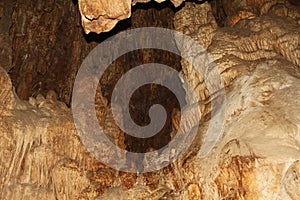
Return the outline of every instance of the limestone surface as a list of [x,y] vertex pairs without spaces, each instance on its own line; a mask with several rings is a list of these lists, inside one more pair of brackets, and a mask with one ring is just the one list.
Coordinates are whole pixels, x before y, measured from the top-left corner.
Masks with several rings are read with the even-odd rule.
[[[210,75],[211,80],[220,76],[223,82],[222,86],[226,93],[225,109],[221,132],[206,133],[215,116],[212,112],[212,100],[219,102],[220,92],[210,93],[211,84],[203,74],[199,74],[192,64],[181,59],[182,68],[181,72],[196,93],[201,114],[201,118],[196,118],[188,112],[179,113],[175,108],[172,115],[173,131],[178,129],[178,119],[181,115],[181,126],[187,126],[195,120],[201,122],[198,132],[188,152],[183,155],[175,162],[160,170],[143,174],[127,173],[114,170],[101,163],[87,150],[79,136],[72,117],[72,108],[67,107],[65,103],[58,100],[57,93],[51,90],[45,95],[32,96],[28,101],[20,100],[16,93],[7,71],[9,67],[1,65],[9,64],[9,59],[0,65],[0,199],[8,200],[15,199],[129,199],[252,199],[288,199],[295,200],[300,198],[300,70],[300,43],[299,8],[294,1],[275,0],[231,1],[223,0],[228,6],[223,8],[228,17],[223,27],[219,27],[214,17],[210,4],[186,2],[182,8],[176,12],[174,19],[175,29],[189,36],[202,45],[204,51],[185,55],[185,48],[190,48],[183,39],[175,38],[179,50],[183,55],[196,59],[206,50],[211,60],[203,66],[209,73],[212,65],[219,73]],[[94,1],[80,0],[79,4],[84,24],[85,31],[109,31],[118,20],[129,17],[132,2],[114,1],[117,5],[109,1]],[[121,147],[125,148],[124,134],[114,124],[107,99],[101,91],[97,91],[96,107],[99,123],[104,125],[109,138]],[[109,154],[112,150],[95,144],[95,149],[106,149]],[[22,30],[11,30],[16,34],[22,34]],[[114,4],[115,12],[110,10]]]

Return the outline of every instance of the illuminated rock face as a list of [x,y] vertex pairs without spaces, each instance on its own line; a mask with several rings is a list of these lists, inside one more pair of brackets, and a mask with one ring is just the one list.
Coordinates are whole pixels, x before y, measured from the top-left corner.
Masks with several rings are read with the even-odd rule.
[[86,33],[93,32],[99,33],[108,31],[112,29],[116,25],[118,21],[131,17],[131,0],[118,0],[114,1],[104,0],[99,1],[97,0],[88,1],[90,0],[79,0],[79,7],[81,14],[82,21],[82,25]]
[[[81,16],[81,20],[83,28],[86,33],[94,32],[96,33],[107,32],[113,29],[118,22],[119,21],[129,18],[131,15],[131,6],[137,3],[146,3],[152,1],[150,0],[117,0],[113,1],[107,0],[78,0]],[[176,8],[181,5],[184,0],[170,0]],[[166,0],[155,0],[156,2],[161,3]]]
[[[190,159],[182,169],[186,169],[186,177],[192,177],[189,182],[198,182],[201,189],[201,199],[299,199],[299,183],[298,179],[300,171],[296,169],[299,164],[299,139],[300,131],[299,127],[300,119],[298,113],[300,108],[299,94],[299,58],[300,54],[299,43],[300,36],[299,17],[299,11],[287,2],[265,1],[260,3],[266,6],[261,11],[253,5],[257,1],[231,1],[225,6],[225,11],[228,15],[227,22],[223,28],[216,27],[208,4],[197,5],[189,3],[175,15],[175,29],[188,35],[199,42],[208,52],[212,59],[216,63],[225,85],[227,100],[223,134],[213,150],[206,156],[200,159],[196,157]],[[202,101],[209,98],[206,84],[201,74],[197,74],[194,68],[185,61],[182,61],[182,71]],[[247,16],[236,14],[246,11],[256,11],[255,15]],[[201,110],[204,114],[209,113],[209,108],[200,104]],[[205,131],[200,134],[205,136]]]
[[[49,91],[45,97],[39,95],[26,101],[21,101],[13,91],[12,84],[7,73],[9,67],[1,65],[0,72],[0,199],[165,199],[300,199],[300,116],[300,49],[299,8],[291,5],[288,1],[224,1],[224,10],[228,17],[223,28],[218,27],[209,4],[200,4],[186,3],[176,14],[174,20],[175,29],[190,36],[205,48],[217,66],[224,83],[227,101],[223,132],[213,149],[204,156],[198,156],[201,146],[208,126],[211,109],[209,105],[209,97],[203,77],[195,72],[192,66],[182,60],[182,72],[202,102],[208,102],[208,104],[199,104],[203,119],[196,140],[189,151],[175,163],[159,171],[139,175],[115,171],[98,162],[84,147],[77,133],[72,116],[71,109],[57,99],[55,92]],[[79,1],[81,12],[89,19],[97,19],[100,15],[104,19],[92,25],[83,24],[86,31],[107,30],[118,20],[130,16],[131,2],[120,2],[117,6],[116,13],[105,14],[113,4],[95,1],[92,7],[87,6],[93,1]],[[113,132],[109,135],[119,146],[124,147],[124,136],[116,137],[115,133],[120,130],[113,124],[107,102],[99,90],[97,102],[99,122],[107,121],[107,129]],[[112,17],[111,22],[105,22],[105,16]],[[178,119],[173,119],[173,126],[177,127]],[[190,116],[183,116],[186,122]],[[102,9],[96,9],[99,4]]]

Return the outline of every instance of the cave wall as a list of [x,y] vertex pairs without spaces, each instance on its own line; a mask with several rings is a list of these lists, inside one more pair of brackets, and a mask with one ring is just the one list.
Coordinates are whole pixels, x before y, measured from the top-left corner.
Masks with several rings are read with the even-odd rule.
[[[100,35],[93,34],[85,35],[80,24],[80,16],[77,1],[52,1],[24,2],[14,1],[10,3],[2,5],[3,11],[2,25],[3,47],[2,65],[9,74],[12,80],[13,85],[19,98],[25,100],[31,100],[35,98],[40,94],[45,97],[49,91],[53,91],[57,94],[57,99],[64,102],[69,106],[70,105],[73,83],[77,72],[82,62],[92,48],[107,38],[120,31],[130,28],[134,28],[148,26],[163,27],[173,29],[173,24],[174,12],[172,3],[149,3],[147,8],[144,4],[137,4],[132,11],[132,17],[120,23],[109,33],[104,33]],[[104,75],[99,86],[100,87],[96,98],[97,110],[99,121],[104,121],[99,118],[107,118],[106,122],[110,121],[112,117],[111,111],[104,107],[109,105],[112,89],[116,83],[120,76],[136,65],[156,61],[162,62],[180,71],[180,58],[175,59],[170,53],[166,52],[151,51],[141,50],[124,56],[117,60]],[[132,102],[137,109],[133,110],[134,120],[143,125],[148,123],[147,110],[154,102],[163,104],[169,107],[168,121],[166,127],[151,141],[137,141],[131,137],[126,138],[127,148],[136,151],[143,151],[151,147],[157,148],[170,139],[169,134],[171,130],[171,108],[179,106],[171,102],[170,94],[167,91],[158,93],[159,89],[150,85],[142,91],[136,93]],[[124,146],[123,138],[116,138],[118,134],[112,134],[111,139]],[[147,93],[155,97],[152,102],[147,100],[148,97]],[[164,99],[163,103],[158,99]],[[115,127],[114,130],[120,130]],[[137,146],[132,144],[141,144]],[[110,124],[114,126],[112,121]]]
[[[9,9],[1,12],[1,19],[8,19],[7,23],[0,23],[5,28],[11,27],[11,40],[1,41],[1,48],[12,45],[13,51],[6,51],[7,55],[19,58],[18,62],[25,70],[13,65],[18,61],[14,59],[10,66],[10,57],[2,56],[5,66],[0,67],[0,178],[0,199],[179,199],[300,199],[299,178],[300,171],[299,162],[300,93],[299,48],[299,8],[291,5],[288,1],[266,1],[260,1],[265,6],[257,7],[250,1],[230,1],[228,7],[223,6],[226,17],[221,28],[213,16],[214,11],[209,3],[185,3],[178,12],[172,13],[168,8],[164,8],[162,16],[156,9],[140,10],[133,14],[133,27],[138,27],[140,23],[134,24],[144,15],[146,20],[153,17],[154,21],[142,21],[143,25],[160,25],[157,20],[166,15],[175,18],[174,26],[166,19],[162,19],[162,26],[172,27],[190,36],[206,48],[215,62],[223,80],[227,94],[226,114],[224,121],[224,131],[215,146],[205,155],[199,155],[210,119],[203,120],[196,138],[189,152],[166,168],[150,173],[138,174],[121,172],[111,169],[97,161],[86,149],[78,136],[72,117],[72,111],[63,102],[58,100],[55,92],[49,91],[44,95],[35,95],[27,101],[20,100],[13,90],[13,85],[7,72],[9,71],[15,86],[20,85],[18,75],[24,82],[26,73],[33,73],[37,78],[39,73],[28,70],[33,66],[22,62],[26,60],[22,51],[15,55],[21,42],[21,38],[29,41],[30,31],[22,37],[22,31],[13,26],[6,12],[17,14]],[[210,116],[210,98],[201,77],[189,64],[182,60],[182,72],[203,102],[199,104],[203,116]],[[98,90],[99,111],[109,109],[110,88],[117,77],[108,80],[111,70],[102,80],[103,91]],[[146,57],[141,51],[128,57],[140,58],[144,62],[151,62],[153,58],[174,66],[177,71],[181,69],[176,60],[172,60],[166,55],[167,59],[162,61],[156,52],[145,52],[152,56]],[[125,69],[129,70],[132,66],[120,67],[128,59],[124,55],[112,68],[123,73]],[[108,126],[112,139],[116,138],[115,123],[111,121]],[[183,113],[183,125],[194,119],[187,113]],[[111,120],[111,116],[99,114],[99,121]],[[34,59],[32,54],[28,54],[37,70],[39,59]],[[28,3],[18,3],[10,8],[26,9],[21,6]],[[42,46],[37,45],[39,40],[33,39],[38,50],[42,54]],[[124,147],[125,138],[121,136],[119,145]],[[147,89],[150,94],[156,94],[156,90]],[[100,146],[110,153],[115,150]],[[2,38],[10,36],[4,30]],[[133,59],[132,65],[140,63]],[[137,93],[136,99],[140,99],[141,94]],[[59,98],[65,100],[58,91]],[[63,14],[54,8],[58,15]],[[71,2],[71,8],[77,8]],[[180,51],[182,46],[178,43]]]
[[72,1],[37,1],[33,2],[16,0],[8,3],[3,3],[2,8],[4,12],[2,21],[1,35],[5,40],[3,44],[6,48],[6,54],[2,54],[7,61],[2,62],[3,67],[9,72],[18,95],[22,99],[27,99],[32,96],[36,97],[39,93],[46,95],[46,91],[53,90],[58,94],[58,98],[68,104],[70,103],[72,84],[74,81],[74,77],[82,61],[94,45],[87,43],[83,36],[82,29],[80,25],[80,15],[76,4]]
[[[129,135],[125,135],[126,142],[128,149],[134,152],[144,152],[150,148],[159,149],[167,144],[170,139],[170,132],[172,131],[171,120],[171,113],[174,108],[179,108],[179,104],[174,96],[167,88],[161,87],[155,84],[150,84],[139,89],[133,94],[130,105],[133,119],[136,123],[142,126],[147,125],[150,121],[148,114],[149,108],[154,104],[161,104],[166,108],[168,115],[165,127],[151,139],[141,139],[133,137]],[[161,63],[170,66],[180,72],[181,69],[179,56],[174,56],[172,53],[160,50],[144,49],[130,52],[116,60],[109,70],[107,74],[104,74],[100,84],[104,92],[104,96],[110,101],[113,89],[120,77],[134,67],[147,63]],[[171,4],[164,4],[152,3],[147,6],[142,4],[137,6],[133,10],[131,18],[131,24],[130,28],[149,27],[160,27],[174,29],[173,20],[175,14],[171,7]],[[175,39],[173,45],[175,48]],[[125,94],[126,90],[122,92]]]
[[[299,108],[298,92],[299,84],[299,66],[298,62],[299,54],[299,10],[286,1],[259,1],[265,6],[255,7],[251,1],[229,1],[227,9],[224,5],[226,16],[223,28],[217,27],[212,15],[214,11],[206,4],[198,5],[189,3],[175,15],[175,29],[192,37],[207,49],[223,80],[227,98],[224,130],[217,143],[208,155],[196,150],[199,160],[195,158],[188,159],[183,168],[187,178],[192,177],[189,182],[195,182],[199,184],[197,188],[198,199],[295,199],[299,198],[298,182],[290,177],[298,177],[299,173],[298,169],[299,155],[298,147],[299,141],[299,116],[292,111]],[[183,72],[198,95],[198,98],[208,101],[208,106],[204,104],[199,105],[204,116],[212,112],[209,103],[210,95],[203,75],[198,73],[193,66],[183,60],[182,65]],[[207,136],[207,141],[217,138],[212,134]],[[189,176],[190,171],[198,171],[197,176]],[[206,129],[202,128],[200,136],[207,134]],[[210,122],[205,122],[200,126],[207,127]],[[205,139],[200,145],[205,148]],[[220,94],[216,94],[213,98],[217,99]],[[183,47],[181,52],[187,52]],[[246,11],[247,15],[240,14]],[[294,175],[289,174],[294,170]],[[195,55],[185,55],[195,57]]]
[[11,17],[13,10],[13,1],[7,2],[2,1],[1,3],[0,1],[0,37],[0,50],[1,54],[0,56],[1,66],[7,71],[11,69],[12,61],[12,43],[11,39],[9,35],[9,31],[12,24],[12,20]]

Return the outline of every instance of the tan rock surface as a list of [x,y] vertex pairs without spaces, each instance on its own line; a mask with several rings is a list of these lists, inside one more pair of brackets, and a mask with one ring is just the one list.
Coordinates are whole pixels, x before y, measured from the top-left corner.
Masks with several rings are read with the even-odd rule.
[[[183,114],[183,125],[192,120],[202,120],[199,132],[189,152],[171,165],[159,171],[143,174],[133,174],[120,172],[110,169],[97,161],[84,147],[73,122],[71,109],[56,99],[57,94],[50,90],[46,96],[38,95],[28,101],[21,101],[14,93],[9,77],[4,69],[0,67],[0,194],[2,199],[156,199],[300,199],[299,185],[300,169],[299,161],[300,155],[300,116],[299,22],[298,18],[280,14],[290,7],[278,7],[275,13],[270,9],[262,16],[258,15],[241,19],[223,28],[219,28],[214,20],[209,4],[199,4],[187,3],[175,16],[175,28],[197,41],[207,49],[224,81],[227,100],[223,132],[212,149],[204,154],[199,154],[204,139],[212,136],[206,134],[211,110],[207,87],[201,74],[197,74],[194,68],[185,61],[182,61],[182,72],[196,92],[200,100],[202,119],[193,119],[191,115]],[[99,114],[99,124],[112,120],[106,100],[98,90],[100,98],[96,100]],[[116,138],[115,131],[108,135],[119,144],[124,145],[124,137]],[[108,123],[108,131],[117,130],[113,124]],[[174,118],[173,125],[176,130],[178,119]],[[300,16],[295,8],[293,16]],[[236,7],[243,10],[243,6]]]
[[[178,12],[175,18],[175,28],[192,37],[207,49],[209,54],[216,64],[225,84],[227,93],[227,101],[224,131],[219,141],[208,155],[199,159],[194,157],[183,167],[186,171],[186,175],[192,173],[187,182],[198,182],[202,190],[200,199],[299,199],[297,183],[297,177],[290,182],[285,182],[285,177],[295,177],[299,176],[299,171],[293,170],[294,175],[290,175],[287,169],[291,166],[297,165],[300,156],[299,141],[299,114],[300,109],[299,90],[300,85],[299,78],[299,25],[296,20],[283,18],[282,15],[275,15],[270,11],[269,15],[254,17],[250,19],[241,20],[231,28],[220,28],[213,30],[214,26],[210,25],[213,35],[205,35],[205,20],[194,15],[190,10],[197,10],[197,13],[207,13],[207,22],[211,15],[206,5],[187,4],[185,8]],[[183,72],[198,93],[200,99],[208,99],[205,83],[201,74],[197,74],[193,68],[186,61],[182,61]],[[235,10],[237,6],[228,7]],[[289,35],[286,41],[284,35]],[[284,29],[281,24],[285,24]],[[270,38],[275,38],[271,42]]]
[[99,33],[108,31],[112,29],[116,25],[118,21],[125,19],[131,16],[131,0],[117,0],[113,1],[107,0],[79,0],[79,8],[81,13],[82,25],[86,33],[93,32]]
[[[129,18],[131,15],[131,6],[137,5],[135,3],[146,3],[152,0],[116,0],[112,1],[108,0],[79,0],[79,8],[81,15],[81,22],[85,32],[87,34],[91,32],[99,33],[111,31],[119,21]],[[181,5],[185,0],[170,0],[176,8]],[[154,0],[159,3],[165,2],[165,0]]]

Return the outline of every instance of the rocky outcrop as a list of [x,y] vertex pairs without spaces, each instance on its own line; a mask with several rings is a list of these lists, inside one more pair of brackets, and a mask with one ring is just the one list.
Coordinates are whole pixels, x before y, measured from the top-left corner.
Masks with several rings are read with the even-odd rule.
[[[152,0],[119,0],[115,1],[103,0],[79,0],[79,8],[81,15],[81,20],[84,30],[87,34],[91,32],[99,33],[108,31],[112,30],[119,21],[129,18],[131,15],[131,6],[133,6],[137,3],[146,3]],[[176,8],[177,7],[182,4],[183,0],[170,0]],[[155,0],[156,2],[161,3],[166,0]]]
[[131,0],[121,0],[111,1],[107,0],[101,1],[95,0],[91,1],[85,0],[79,0],[79,7],[82,21],[82,25],[86,33],[93,32],[99,33],[104,32],[110,31],[119,21],[131,17]]

